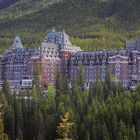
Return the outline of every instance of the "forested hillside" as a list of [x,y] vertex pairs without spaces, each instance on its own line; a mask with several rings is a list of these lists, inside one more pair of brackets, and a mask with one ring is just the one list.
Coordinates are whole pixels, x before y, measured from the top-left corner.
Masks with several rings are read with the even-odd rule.
[[13,4],[19,0],[0,0],[0,10],[5,8]]
[[65,30],[71,37],[72,42],[81,46],[85,50],[106,49],[119,48],[124,46],[124,43],[127,38],[134,38],[140,35],[140,13],[139,8],[140,10],[140,4],[138,0],[132,1],[134,0],[85,0],[87,1],[81,0],[61,0],[63,1],[57,0],[29,0],[28,2],[25,0],[21,0],[8,8],[7,8],[0,13],[0,45],[2,48],[7,47],[12,43],[13,35],[17,34],[21,36],[24,43],[25,47],[37,47],[40,43],[45,34],[54,27],[58,30]]

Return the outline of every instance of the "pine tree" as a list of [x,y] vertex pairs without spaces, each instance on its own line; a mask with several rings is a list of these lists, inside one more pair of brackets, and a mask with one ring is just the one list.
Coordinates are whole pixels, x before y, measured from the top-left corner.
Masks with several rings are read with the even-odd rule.
[[78,139],[83,140],[85,140],[87,135],[86,134],[86,129],[84,123],[80,123],[79,127],[78,128],[78,133],[79,131],[78,135]]
[[130,139],[135,140],[136,140],[136,131],[134,125],[130,130]]
[[32,90],[33,101],[34,100],[36,103],[38,100],[38,94],[36,85],[34,83]]
[[125,123],[121,120],[119,123],[118,130],[119,128],[119,132],[120,134],[118,136],[118,140],[120,140],[124,138],[127,134],[126,133],[126,129],[127,131]]
[[128,137],[126,136],[124,136],[124,140],[128,140]]
[[[117,131],[118,127],[117,123],[117,119],[116,115],[114,115],[112,121],[112,136],[114,140],[117,140]],[[110,121],[110,120],[109,119],[109,121]]]
[[83,66],[82,64],[79,65],[78,78],[78,86],[80,87],[80,91],[83,91],[84,89],[84,79]]
[[56,74],[56,81],[55,85],[56,91],[56,95],[58,95],[62,92],[64,83],[62,82],[64,82],[63,79],[63,78],[59,70],[58,70]]
[[9,105],[8,104],[6,97],[2,91],[1,95],[0,102],[3,106],[1,106],[5,108]]
[[4,128],[3,121],[1,113],[0,114],[0,140],[8,140],[8,136],[5,132],[4,134]]
[[57,132],[59,136],[61,136],[64,140],[68,140],[69,138],[68,139],[71,128],[72,130],[73,123],[69,121],[69,113],[68,112],[63,115],[65,116],[61,116],[60,122],[57,128]]
[[100,79],[96,79],[98,80],[94,83],[93,88],[93,92],[95,97],[99,97],[98,98],[103,100],[104,99],[103,90],[103,85],[101,80]]
[[2,87],[2,91],[7,98],[8,102],[10,102],[11,98],[10,100],[11,93],[11,89],[10,88],[7,80],[4,80]]
[[109,133],[105,122],[102,126],[103,139],[104,140],[110,140],[110,138]]
[[53,85],[51,84],[49,84],[47,92],[47,98],[48,96],[49,100],[54,101],[55,97],[55,89]]
[[140,83],[138,83],[136,87],[136,91],[140,96]]
[[15,133],[15,114],[14,110],[12,106],[8,106],[4,112],[3,115],[4,113],[4,118],[3,122],[4,120],[5,129],[10,139],[11,140],[15,140],[15,136],[16,138]]
[[107,97],[107,96],[112,94],[112,81],[110,72],[108,66],[107,68],[105,82],[105,88],[104,86],[105,93],[105,97]]
[[34,83],[37,87],[37,91],[40,93],[41,93],[43,85],[43,82],[41,72],[41,67],[39,62],[34,62]]
[[21,104],[18,99],[17,100],[15,96],[13,103],[13,106],[15,114],[15,129],[16,137],[20,139],[21,140],[23,139],[22,133],[23,123],[23,119],[22,115]]
[[96,140],[96,133],[97,129],[96,128],[96,124],[94,124],[91,129],[90,132],[90,137],[92,140]]

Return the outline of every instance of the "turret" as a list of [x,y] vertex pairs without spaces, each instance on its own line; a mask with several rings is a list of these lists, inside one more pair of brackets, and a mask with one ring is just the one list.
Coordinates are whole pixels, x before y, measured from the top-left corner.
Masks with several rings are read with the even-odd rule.
[[13,48],[23,48],[20,37],[18,36],[16,36],[14,41],[13,44]]

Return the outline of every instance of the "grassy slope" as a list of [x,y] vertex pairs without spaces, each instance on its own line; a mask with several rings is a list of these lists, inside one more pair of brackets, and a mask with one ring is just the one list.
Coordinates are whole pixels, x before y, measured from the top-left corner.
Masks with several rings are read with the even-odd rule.
[[66,32],[72,36],[71,38],[72,42],[83,47],[81,48],[87,50],[104,49],[119,48],[124,46],[124,42],[126,38],[133,38],[137,37],[140,33],[140,25],[139,27],[140,19],[140,10],[139,12],[140,6],[138,0],[133,1],[131,0],[123,0],[111,3],[112,2],[103,2],[100,0],[86,0],[88,1],[80,0],[66,0],[52,4],[52,2],[57,1],[47,0],[43,0],[37,1],[29,0],[27,4],[27,0],[21,0],[8,8],[8,9],[2,11],[0,15],[1,19],[0,24],[0,41],[1,42],[5,39],[6,44],[2,43],[1,44],[5,44],[0,46],[8,47],[11,42],[11,38],[13,34],[19,34],[23,39],[24,45],[28,47],[30,46],[34,47],[38,46],[43,37],[48,31],[50,28],[54,27],[58,30],[66,30]]

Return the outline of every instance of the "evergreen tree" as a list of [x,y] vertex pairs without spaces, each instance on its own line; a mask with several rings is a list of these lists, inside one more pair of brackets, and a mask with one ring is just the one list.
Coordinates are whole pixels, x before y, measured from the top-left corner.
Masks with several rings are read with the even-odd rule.
[[47,92],[47,98],[48,96],[49,100],[54,101],[55,99],[55,91],[56,91],[54,86],[51,84],[49,84]]
[[94,97],[98,98],[103,100],[104,98],[104,97],[103,93],[104,95],[103,90],[103,85],[101,80],[100,79],[96,79],[98,80],[93,84],[93,91]]
[[140,83],[138,83],[136,87],[136,91],[140,96]]
[[34,83],[32,90],[32,96],[34,101],[37,102],[39,98],[38,94],[37,90],[38,92],[36,85]]
[[61,116],[60,122],[57,128],[57,132],[64,140],[68,140],[70,131],[72,129],[73,123],[69,121],[69,113],[68,112],[63,115],[65,116]]
[[3,121],[1,113],[0,114],[0,140],[8,140],[8,136],[5,132],[4,134],[4,128]]
[[22,134],[23,124],[23,119],[21,107],[21,102],[20,104],[19,99],[15,98],[18,96],[14,96],[13,101],[13,106],[15,117],[15,133],[16,137],[22,140],[23,136]]
[[2,107],[6,108],[8,105],[7,98],[6,100],[6,96],[2,91],[1,95],[0,102],[3,106]]
[[130,130],[130,139],[135,140],[136,140],[136,131],[134,125]]
[[43,86],[43,82],[41,72],[41,67],[39,62],[37,61],[38,62],[34,62],[34,79],[33,84],[35,84],[37,88],[38,93],[41,93]]
[[8,135],[10,139],[11,140],[15,140],[16,139],[15,132],[15,114],[13,109],[12,106],[8,106],[5,111],[3,115],[4,115],[4,124],[6,132]]
[[[112,133],[112,138],[115,140],[117,140],[118,134],[117,136],[118,132],[117,130],[118,128],[117,120],[116,113],[113,117],[112,122],[112,130],[113,128]],[[110,120],[109,119],[109,121],[110,121]]]
[[85,140],[88,135],[89,138],[89,132],[87,132],[85,127],[84,123],[80,123],[79,127],[78,128],[78,133],[79,131],[78,135],[78,139],[83,140]]
[[58,70],[56,74],[56,81],[55,85],[56,91],[56,95],[58,95],[62,92],[64,83],[62,82],[64,82],[63,79],[63,78],[60,71]]
[[110,138],[108,130],[106,124],[104,123],[102,127],[102,131],[103,135],[102,133],[103,137],[103,140],[110,140]]
[[6,97],[8,101],[9,103],[11,99],[10,100],[11,94],[11,89],[10,88],[7,80],[4,80],[2,87],[2,91]]
[[79,69],[78,74],[78,85],[80,89],[80,91],[84,91],[84,83],[85,85],[84,78],[84,74],[83,70],[84,72],[83,65],[81,63],[78,68]]

